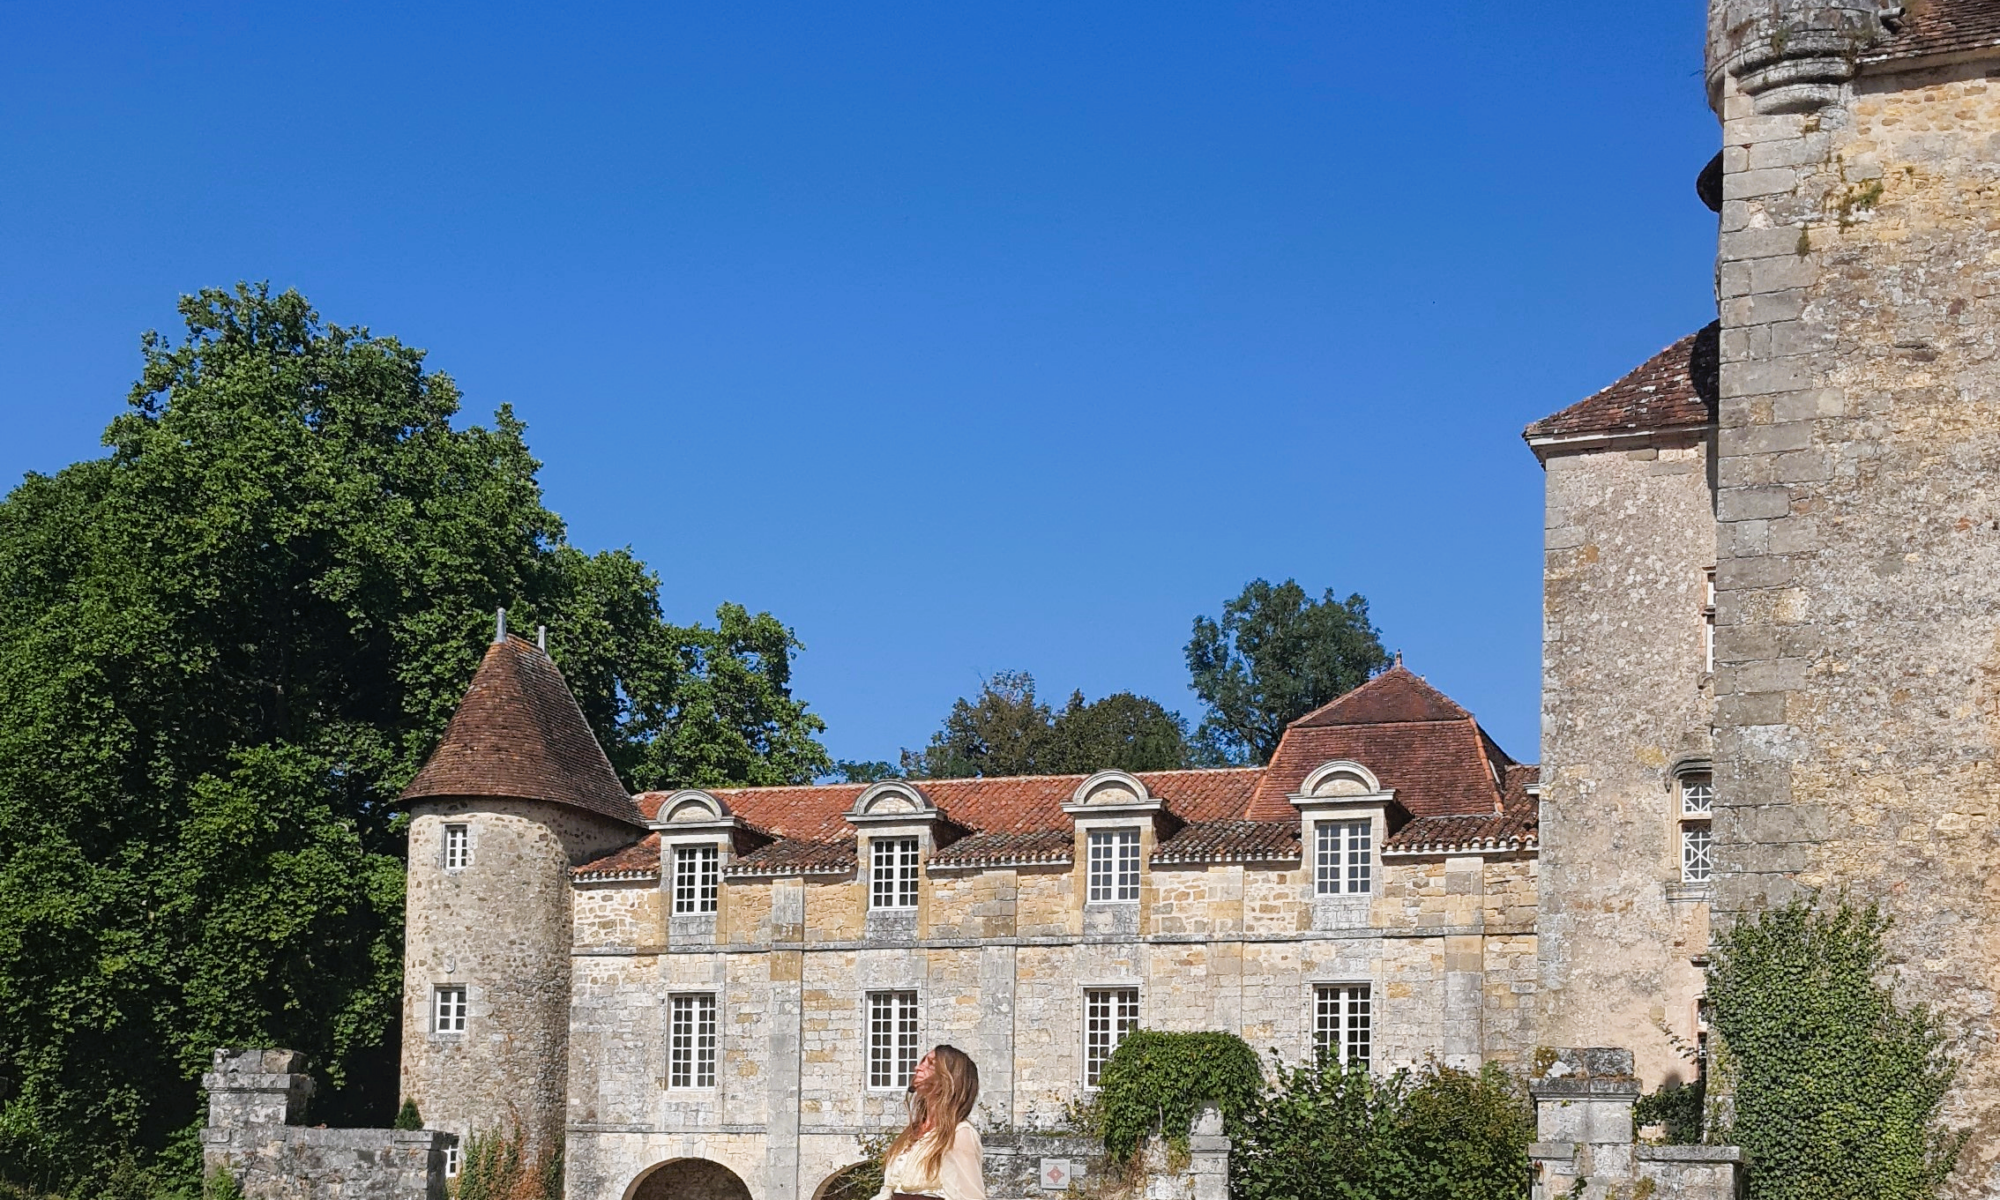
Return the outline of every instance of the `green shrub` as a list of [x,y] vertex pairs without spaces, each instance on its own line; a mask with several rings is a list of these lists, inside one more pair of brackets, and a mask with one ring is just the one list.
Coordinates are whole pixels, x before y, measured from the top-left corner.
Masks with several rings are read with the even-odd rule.
[[1954,1165],[1966,1135],[1943,1127],[1939,1110],[1957,1069],[1931,1013],[1921,1005],[1898,1006],[1885,982],[1891,967],[1882,941],[1890,922],[1875,906],[1857,907],[1845,901],[1823,910],[1804,900],[1735,923],[1716,938],[1707,988],[1720,1045],[1715,1080],[1733,1110],[1733,1127],[1718,1131],[1743,1147],[1751,1161],[1751,1200],[1927,1200],[1937,1194]]
[[1256,1054],[1239,1036],[1216,1032],[1172,1033],[1137,1029],[1124,1038],[1102,1070],[1094,1117],[1113,1162],[1127,1162],[1145,1138],[1157,1128],[1172,1148],[1185,1153],[1192,1122],[1206,1104],[1215,1104],[1223,1115],[1225,1131],[1234,1137],[1243,1114],[1256,1104],[1265,1084]]
[[1375,1077],[1364,1067],[1324,1059],[1296,1069],[1277,1068],[1278,1085],[1245,1119],[1231,1156],[1231,1195],[1238,1200],[1523,1200],[1529,1194],[1527,1147],[1534,1137],[1534,1113],[1522,1087],[1504,1070],[1490,1063],[1476,1075],[1432,1063],[1418,1071]]
[[564,1147],[559,1139],[538,1156],[529,1156],[524,1136],[518,1128],[508,1131],[495,1130],[475,1131],[466,1140],[459,1173],[451,1192],[456,1200],[563,1200]]
[[423,1122],[414,1100],[405,1098],[392,1123],[392,1129],[413,1131],[423,1129]]
[[201,1200],[242,1200],[243,1194],[240,1183],[232,1172],[225,1168],[219,1167],[209,1173],[204,1179],[201,1194]]
[[1692,1083],[1668,1082],[1656,1091],[1640,1098],[1633,1107],[1635,1124],[1641,1126],[1660,1124],[1665,1126],[1667,1144],[1699,1144],[1702,1140],[1706,1091],[1705,1080],[1699,1077]]

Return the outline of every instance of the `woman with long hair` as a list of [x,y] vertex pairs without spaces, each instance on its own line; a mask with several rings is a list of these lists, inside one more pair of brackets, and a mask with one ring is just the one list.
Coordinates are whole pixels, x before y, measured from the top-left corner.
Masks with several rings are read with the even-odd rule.
[[980,1135],[968,1119],[979,1093],[978,1070],[970,1057],[953,1046],[940,1044],[916,1065],[908,1095],[910,1122],[885,1152],[884,1187],[874,1200],[987,1200],[982,1165],[983,1147]]

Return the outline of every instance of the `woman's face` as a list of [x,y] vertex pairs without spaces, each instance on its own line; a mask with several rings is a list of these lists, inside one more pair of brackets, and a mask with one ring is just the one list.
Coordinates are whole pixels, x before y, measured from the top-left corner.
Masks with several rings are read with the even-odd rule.
[[913,1074],[912,1083],[913,1088],[924,1088],[934,1072],[935,1066],[935,1051],[925,1054],[916,1066]]

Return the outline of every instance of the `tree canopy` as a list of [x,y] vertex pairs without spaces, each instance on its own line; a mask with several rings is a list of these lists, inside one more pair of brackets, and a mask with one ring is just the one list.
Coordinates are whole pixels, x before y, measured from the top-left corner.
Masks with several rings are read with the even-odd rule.
[[26,479],[0,503],[0,1178],[43,1190],[72,1191],[165,1153],[167,1175],[198,1180],[196,1081],[214,1046],[249,1043],[305,1049],[325,1084],[316,1119],[384,1123],[394,1110],[404,850],[394,798],[437,740],[505,605],[517,626],[548,625],[550,650],[628,786],[800,783],[832,767],[817,738],[824,726],[788,690],[794,635],[773,617],[724,604],[713,626],[676,626],[662,617],[656,577],[626,549],[588,554],[566,543],[562,521],[545,507],[521,423],[502,407],[489,428],[452,425],[461,400],[454,383],[397,340],[323,322],[302,296],[242,286],[182,298],[183,338],[145,335],[142,375],[104,437],[107,455]]
[[1193,689],[1208,707],[1196,736],[1209,757],[1231,762],[1267,763],[1288,723],[1356,687],[1390,664],[1377,631],[1369,621],[1367,600],[1357,593],[1336,601],[1331,588],[1316,602],[1292,579],[1276,586],[1257,578],[1224,605],[1220,619],[1196,616],[1186,654]]
[[[1005,670],[985,680],[977,697],[956,699],[942,725],[922,751],[902,753],[902,769],[910,775],[923,778],[1072,774],[1114,768],[1137,771],[1178,769],[1190,765],[1190,750],[1183,720],[1151,699],[1121,691],[1088,703],[1078,690],[1059,711],[1038,699],[1031,673]],[[857,769],[887,764],[849,764]]]

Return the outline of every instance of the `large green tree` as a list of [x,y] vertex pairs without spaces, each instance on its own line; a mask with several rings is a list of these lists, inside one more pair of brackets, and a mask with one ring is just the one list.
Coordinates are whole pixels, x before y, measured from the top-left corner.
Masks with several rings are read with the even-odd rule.
[[[1072,774],[1111,768],[1139,771],[1177,769],[1189,765],[1189,742],[1181,718],[1149,699],[1123,691],[1088,702],[1078,690],[1057,710],[1037,698],[1035,681],[1028,672],[1002,671],[985,680],[977,697],[958,699],[922,752],[903,751],[902,768],[910,775],[924,778]],[[887,764],[843,764],[852,779],[863,769]]]
[[302,296],[243,286],[182,298],[185,337],[146,336],[143,374],[104,437],[108,455],[25,481],[0,503],[0,1179],[44,1190],[86,1193],[140,1170],[167,1182],[191,1177],[198,1076],[213,1046],[272,1043],[307,1050],[326,1086],[319,1119],[386,1121],[394,1105],[404,851],[394,798],[434,744],[490,636],[493,609],[508,606],[520,627],[547,623],[550,647],[613,761],[630,785],[802,782],[831,767],[815,737],[823,726],[788,691],[793,635],[774,618],[725,604],[712,628],[664,621],[654,576],[626,550],[587,554],[565,543],[562,522],[544,506],[521,424],[502,408],[490,428],[453,425],[459,391],[397,340],[324,323]]
[[1316,601],[1292,579],[1276,586],[1257,578],[1224,605],[1220,619],[1197,616],[1185,654],[1194,690],[1209,708],[1196,734],[1205,758],[1234,762],[1267,763],[1286,727],[1291,721],[1353,689],[1390,664],[1376,629],[1370,624],[1367,601],[1358,593],[1338,601],[1330,588]]

